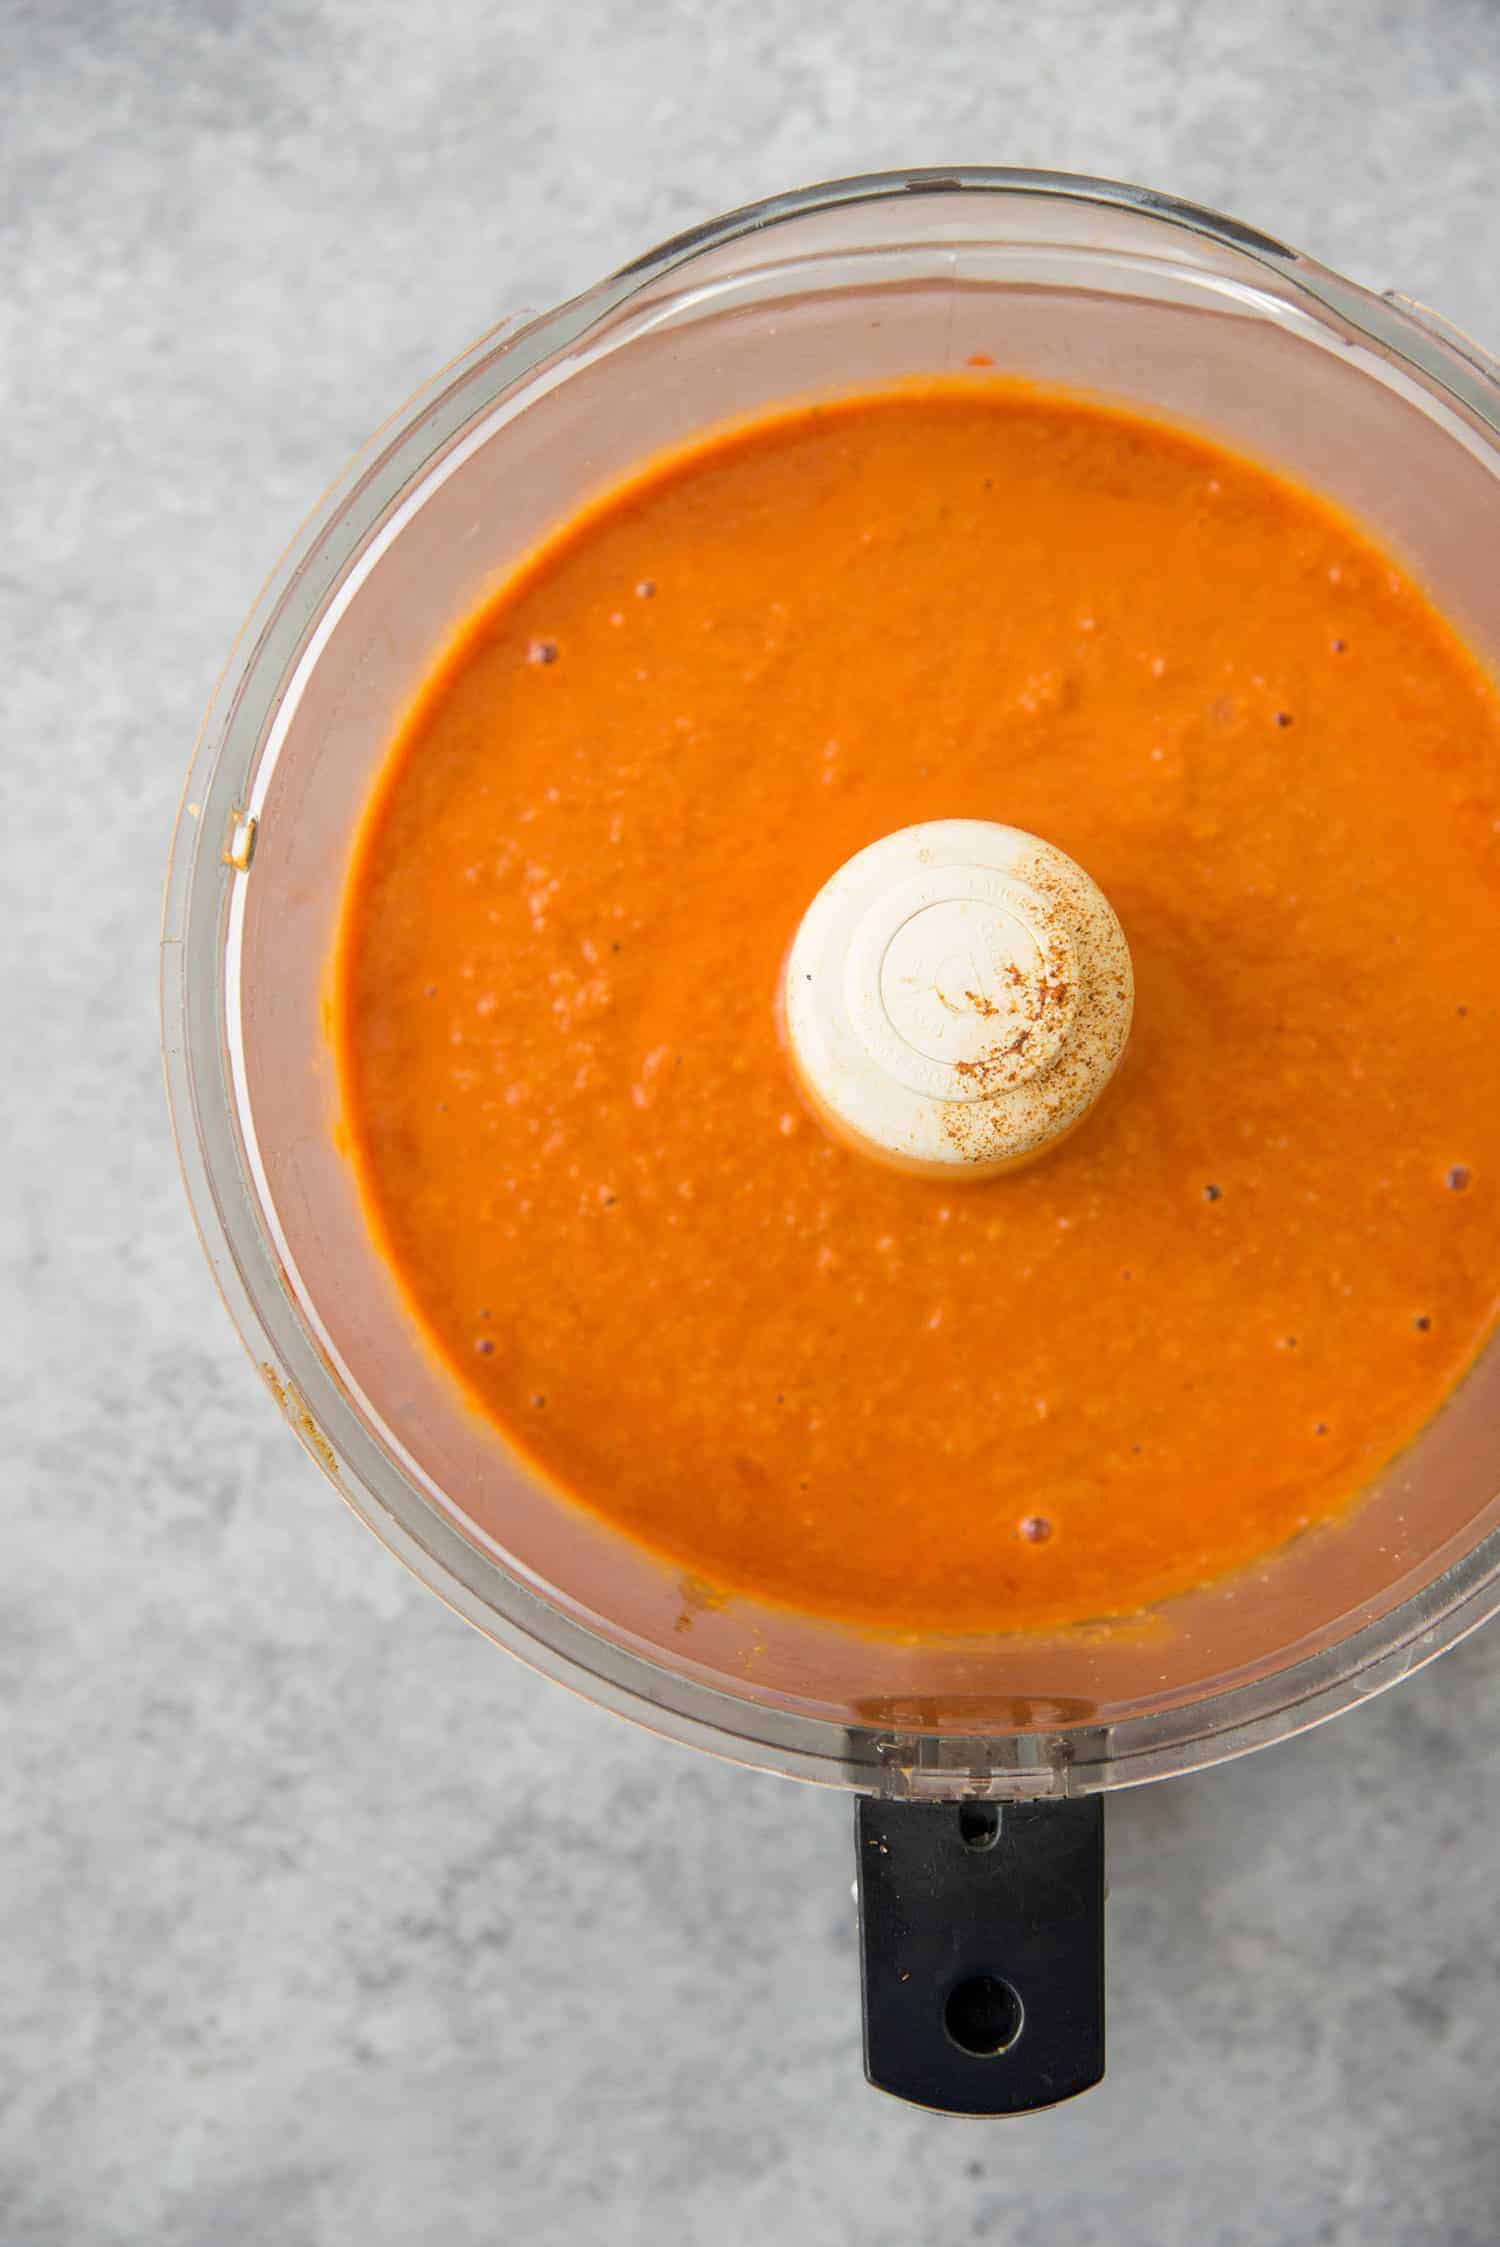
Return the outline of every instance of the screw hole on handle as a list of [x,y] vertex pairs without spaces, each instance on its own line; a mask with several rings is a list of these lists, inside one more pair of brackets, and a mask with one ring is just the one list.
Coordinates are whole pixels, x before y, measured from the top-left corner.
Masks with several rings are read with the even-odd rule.
[[999,1836],[1001,1821],[1000,1807],[993,1802],[963,1802],[959,1807],[958,1820],[960,1837],[965,1847],[972,1851],[986,1850],[994,1846]]
[[944,2029],[950,2041],[960,2050],[974,2057],[998,2057],[1014,2047],[1022,2032],[1024,2012],[1019,1995],[1010,1984],[997,1976],[978,1974],[959,1982],[949,1993],[944,2010]]

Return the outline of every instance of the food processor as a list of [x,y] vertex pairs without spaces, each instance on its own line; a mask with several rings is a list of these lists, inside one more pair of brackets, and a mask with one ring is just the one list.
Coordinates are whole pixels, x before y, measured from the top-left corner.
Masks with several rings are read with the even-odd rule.
[[1104,396],[1205,431],[1335,499],[1399,556],[1485,662],[1500,668],[1500,367],[1412,299],[1371,294],[1251,227],[1137,187],[1043,172],[967,169],[886,172],[775,197],[679,235],[558,309],[498,328],[442,372],[371,440],[306,522],[250,615],[206,716],[183,797],[168,880],[163,945],[164,1046],[171,1107],[190,1201],[222,1294],[274,1400],[339,1493],[413,1572],[480,1630],[542,1671],[673,1740],[855,1794],[868,2076],[883,2088],[945,2112],[1018,2113],[1084,2089],[1103,2072],[1103,1794],[1196,1769],[1292,1734],[1392,1685],[1479,1624],[1500,1604],[1500,1340],[1355,1508],[1256,1565],[1138,1616],[1037,1636],[870,1638],[785,1608],[716,1597],[532,1478],[421,1347],[368,1231],[337,1139],[335,1068],[323,1025],[329,960],[354,827],[404,707],[448,634],[562,518],[642,459],[698,429],[772,404],[991,362],[1000,373]]

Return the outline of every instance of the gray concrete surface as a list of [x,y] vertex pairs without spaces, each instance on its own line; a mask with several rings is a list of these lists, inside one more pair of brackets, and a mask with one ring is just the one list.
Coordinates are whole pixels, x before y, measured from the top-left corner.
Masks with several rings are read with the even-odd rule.
[[1500,1630],[1331,1730],[1209,1776],[1121,1799],[1113,1811],[1113,2070],[1099,2094],[1028,2125],[974,2128],[895,2109],[859,2080],[846,1805],[657,1745],[522,1673],[415,1588],[338,1507],[269,1408],[215,1301],[173,1175],[156,1056],[154,931],[167,831],[201,703],[267,563],[342,456],[415,381],[508,307],[542,304],[695,217],[787,183],[895,161],[1008,160],[1135,176],[1238,211],[1371,281],[1403,285],[1500,344],[1500,15],[1492,0],[992,3],[519,0],[0,0],[0,495],[0,894],[4,901],[3,1561],[0,1565],[0,2241],[7,2247],[345,2247],[803,2242],[888,2247],[965,2238],[1071,2247],[1271,2242],[1488,2247],[1500,2234],[1495,1893],[1500,1792]]

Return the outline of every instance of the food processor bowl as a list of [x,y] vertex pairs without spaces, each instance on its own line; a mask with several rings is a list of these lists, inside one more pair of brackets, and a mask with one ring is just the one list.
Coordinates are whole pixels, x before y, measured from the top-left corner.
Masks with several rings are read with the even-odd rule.
[[417,1575],[477,1627],[548,1674],[669,1736],[760,1767],[896,1800],[1068,1800],[1210,1764],[1301,1729],[1390,1685],[1485,1619],[1500,1601],[1500,1345],[1493,1345],[1425,1431],[1344,1519],[1309,1531],[1261,1564],[1138,1616],[1041,1636],[882,1639],[743,1598],[722,1601],[531,1477],[423,1348],[368,1234],[336,1135],[336,1084],[324,1023],[328,969],[353,830],[402,711],[450,631],[563,517],[646,456],[702,427],[784,400],[958,369],[981,353],[1001,373],[1103,395],[1200,429],[1301,479],[1360,517],[1415,575],[1484,659],[1500,665],[1500,369],[1409,299],[1377,296],[1236,221],[1132,187],[1058,174],[963,168],[876,174],[773,198],[678,236],[557,310],[499,328],[445,370],[370,441],[305,524],[247,621],[202,727],[180,813],[167,888],[163,957],[164,1038],[171,1105],[191,1203],[222,1293],[273,1397],[341,1495]]

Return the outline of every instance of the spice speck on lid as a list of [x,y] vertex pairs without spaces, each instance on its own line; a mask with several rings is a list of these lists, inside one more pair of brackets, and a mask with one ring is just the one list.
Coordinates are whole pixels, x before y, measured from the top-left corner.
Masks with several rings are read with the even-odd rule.
[[1204,1185],[1203,1196],[1206,1201],[1212,1203],[1222,1198],[1222,1189],[1216,1184],[1210,1183]]
[[1285,711],[1279,711],[1275,713],[1274,721],[1277,727],[1282,728],[1288,727],[1293,723],[1292,715]]
[[1040,1543],[1048,1540],[1052,1533],[1052,1525],[1048,1519],[1040,1515],[1029,1515],[1022,1520],[1019,1526],[1020,1534],[1027,1542]]
[[533,665],[551,665],[557,660],[559,651],[556,642],[545,639],[534,639],[529,643],[526,660]]
[[1457,1192],[1465,1191],[1470,1183],[1471,1172],[1465,1165],[1453,1165],[1447,1173],[1447,1185],[1450,1190]]
[[1426,1314],[1418,1314],[1414,1320],[1414,1325],[1417,1331],[1425,1333],[1430,1330],[1432,1322],[1430,1316]]

